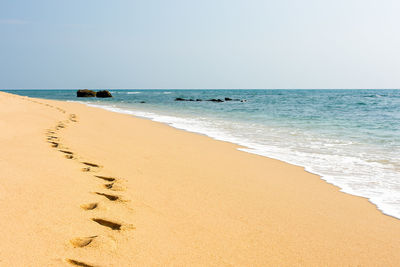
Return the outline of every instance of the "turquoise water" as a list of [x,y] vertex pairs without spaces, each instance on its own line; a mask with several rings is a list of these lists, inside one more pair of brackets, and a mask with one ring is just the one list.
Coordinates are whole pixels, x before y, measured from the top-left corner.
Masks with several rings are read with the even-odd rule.
[[[204,134],[217,139],[233,142],[247,147],[244,151],[275,158],[305,167],[308,171],[321,175],[323,179],[340,187],[342,191],[367,198],[386,214],[400,218],[400,90],[111,90],[114,96],[112,99],[76,99],[74,90],[15,90],[10,92],[35,97],[83,102],[110,110],[147,118],[168,124],[174,127]],[[183,102],[173,101],[177,97],[199,99],[223,98],[244,99],[247,102],[233,101],[218,103],[203,101]]]

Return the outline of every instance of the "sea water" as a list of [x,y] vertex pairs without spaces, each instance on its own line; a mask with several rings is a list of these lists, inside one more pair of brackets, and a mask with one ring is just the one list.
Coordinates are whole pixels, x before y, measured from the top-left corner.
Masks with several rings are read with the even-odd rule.
[[[204,134],[216,139],[232,142],[244,146],[244,151],[277,159],[305,167],[307,171],[320,175],[326,181],[340,187],[342,191],[367,198],[385,214],[400,218],[400,90],[110,90],[114,97],[109,99],[89,98],[76,98],[76,90],[14,90],[9,92],[34,97],[82,102],[92,106],[99,107],[109,110],[147,118],[189,131]],[[246,101],[227,101],[219,103],[204,100],[215,98],[223,99],[227,97]],[[174,101],[178,97],[189,99],[201,99],[204,101]]]

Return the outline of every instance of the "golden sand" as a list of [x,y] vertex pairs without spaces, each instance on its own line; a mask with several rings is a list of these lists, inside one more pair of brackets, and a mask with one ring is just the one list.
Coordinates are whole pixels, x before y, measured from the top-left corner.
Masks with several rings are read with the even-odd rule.
[[29,98],[0,92],[0,266],[269,266],[400,266],[400,221],[384,215],[365,199],[341,193],[339,189],[323,181],[317,176],[306,172],[300,167],[236,150],[238,146],[199,135],[178,130],[162,124],[90,107],[80,104]]

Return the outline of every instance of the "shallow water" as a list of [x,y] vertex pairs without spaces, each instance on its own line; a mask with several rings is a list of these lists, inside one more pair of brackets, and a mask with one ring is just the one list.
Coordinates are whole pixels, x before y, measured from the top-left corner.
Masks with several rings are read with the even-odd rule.
[[[323,179],[342,188],[342,191],[367,198],[386,214],[400,218],[400,90],[111,90],[114,97],[110,99],[76,99],[74,90],[15,90],[10,92],[35,97],[64,100],[79,101],[111,110],[143,117],[169,124],[174,127],[204,134],[217,139],[233,142],[247,147],[244,151],[279,159],[287,162],[305,167],[308,171],[321,175]],[[246,99],[246,102],[232,101],[217,103],[206,101],[173,101],[177,97],[188,99],[204,99],[219,98]]]

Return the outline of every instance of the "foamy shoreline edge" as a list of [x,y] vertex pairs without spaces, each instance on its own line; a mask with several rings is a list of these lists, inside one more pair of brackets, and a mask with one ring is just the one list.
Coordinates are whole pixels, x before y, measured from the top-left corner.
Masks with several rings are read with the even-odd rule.
[[208,135],[208,134],[174,126],[172,123],[164,122],[151,117],[141,116],[135,114],[129,110],[125,110],[121,108],[112,108],[98,104],[92,104],[81,101],[74,101],[70,100],[66,102],[83,104],[91,107],[103,109],[108,111],[123,114],[127,114],[139,118],[148,120],[170,126],[175,129],[181,130],[186,132],[193,133],[209,137],[211,139],[229,143],[239,146],[237,150],[256,155],[264,157],[281,161],[285,163],[303,168],[307,172],[319,176],[321,180],[325,181],[325,182],[338,188],[340,192],[365,199],[369,201],[373,205],[384,215],[400,220],[400,218],[390,213],[391,212],[380,207],[380,205],[384,205],[384,204],[377,202],[370,198],[362,195],[349,188],[342,185],[337,184],[333,179],[315,170],[311,167],[298,164],[285,159],[281,157],[275,157],[270,155],[266,155],[266,153],[258,152],[254,149],[240,143],[236,143],[232,141],[223,139]]

